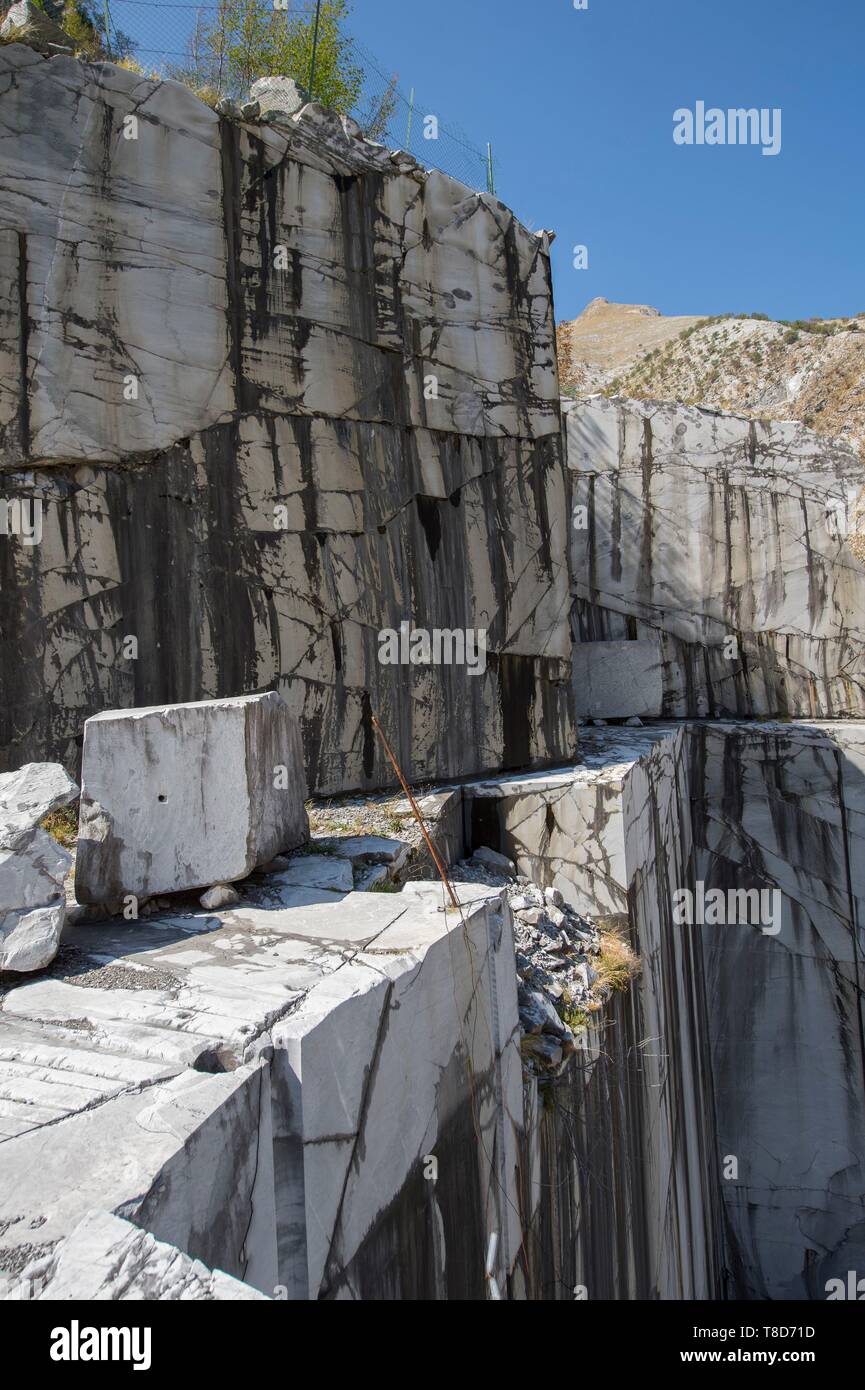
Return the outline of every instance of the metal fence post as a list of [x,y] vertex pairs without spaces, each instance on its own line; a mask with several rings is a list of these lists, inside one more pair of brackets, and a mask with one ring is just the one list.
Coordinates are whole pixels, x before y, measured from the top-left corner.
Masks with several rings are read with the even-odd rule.
[[413,115],[415,99],[415,90],[412,86],[410,93],[409,110],[406,143],[406,149],[410,150]]
[[105,54],[107,59],[111,59],[110,32],[110,17],[109,0],[104,0],[104,30],[105,36],[104,40]]
[[313,89],[315,74],[317,51],[319,32],[321,0],[317,0],[315,18],[309,82],[309,100],[313,101]]
[[494,196],[496,192],[495,187],[493,169],[493,162],[491,145],[488,141],[487,146],[487,191]]

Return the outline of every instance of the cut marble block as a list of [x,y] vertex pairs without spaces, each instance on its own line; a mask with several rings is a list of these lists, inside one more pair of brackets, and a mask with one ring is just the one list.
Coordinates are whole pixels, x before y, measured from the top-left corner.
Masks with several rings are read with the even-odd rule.
[[655,639],[581,643],[574,646],[573,673],[576,709],[577,715],[595,718],[624,718],[632,716],[660,717],[663,710],[663,675],[660,643]]
[[[522,1094],[512,922],[499,893],[481,885],[461,886],[462,914],[442,912],[440,884],[417,884],[406,894],[343,894],[291,886],[274,874],[252,880],[240,905],[212,912],[180,909],[132,923],[119,918],[69,930],[68,944],[85,974],[13,983],[0,997],[0,1299],[28,1279],[31,1296],[50,1298],[235,1298],[246,1291],[212,1284],[207,1272],[219,1270],[268,1296],[312,1297],[484,1299],[489,1234],[498,1233],[496,1274],[504,1288],[520,1255],[518,1160]],[[419,1251],[417,1259],[389,1259],[395,1247]],[[428,1181],[429,1155],[438,1158],[438,1178]]]
[[0,777],[0,969],[24,972],[42,968],[54,958],[65,919],[64,880],[73,862],[70,854],[39,826],[43,817],[51,811],[76,799],[79,789],[60,765],[46,763],[33,763]]
[[81,807],[75,892],[82,903],[118,902],[129,894],[141,898],[235,881],[309,838],[304,804],[306,789],[299,729],[287,706],[275,692],[260,695],[98,714],[85,723]]

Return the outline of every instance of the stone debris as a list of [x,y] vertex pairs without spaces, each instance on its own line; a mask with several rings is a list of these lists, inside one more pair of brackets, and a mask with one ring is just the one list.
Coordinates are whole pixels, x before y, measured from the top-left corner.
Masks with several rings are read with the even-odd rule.
[[355,886],[358,891],[370,892],[376,890],[389,883],[393,883],[388,866],[384,864],[376,864],[355,872]]
[[0,775],[0,970],[30,972],[48,966],[57,951],[66,913],[65,879],[73,863],[72,855],[39,825],[48,813],[76,800],[79,789],[61,766],[48,763],[30,763],[11,773]]
[[522,875],[512,878],[509,873],[496,872],[488,866],[489,851],[475,851],[471,858],[452,866],[449,875],[454,883],[473,882],[504,889],[513,915],[517,971],[519,1019],[524,1038],[523,1063],[526,1073],[544,1075],[557,1068],[574,1052],[577,1036],[602,1001],[593,991],[596,976],[587,957],[600,949],[600,932],[594,923],[571,908],[556,887],[542,888]]
[[523,1046],[523,1056],[534,1060],[542,1067],[558,1070],[567,1054],[565,1047],[548,1034],[543,1034],[539,1036],[529,1036],[524,1039]]
[[280,872],[289,868],[292,861],[290,855],[277,855],[272,860],[265,864],[258,867],[254,872],[256,875],[274,873]]
[[285,861],[286,868],[279,873],[285,882],[295,885],[341,892],[359,891],[364,892],[375,891],[390,883],[395,888],[405,880],[411,855],[411,845],[401,839],[379,835],[315,836],[311,843],[315,854],[298,853]]
[[[339,854],[352,853],[344,847],[352,841],[377,840],[388,846],[402,846],[401,850],[389,847],[382,855],[377,845],[368,847],[374,861],[379,858],[389,861],[391,879],[398,884],[409,880],[438,879],[439,874],[409,802],[387,792],[364,797],[347,797],[316,804],[310,809],[311,826],[316,844]],[[423,794],[419,793],[416,801],[427,831],[442,861],[447,864],[460,857],[464,851],[462,794],[459,788],[441,787]],[[357,875],[364,876],[361,859],[356,866],[356,886],[360,886]]]
[[220,908],[233,906],[240,902],[240,895],[233,886],[226,884],[217,884],[206,891],[199,899],[201,906],[207,910],[215,910]]
[[526,1034],[550,1033],[559,1038],[572,1035],[569,1028],[565,1025],[553,1004],[540,990],[530,990],[522,985],[517,994],[520,1008],[520,1020]]
[[516,874],[516,868],[512,861],[498,852],[486,847],[480,847],[474,851],[474,858],[492,871],[502,873],[506,876],[513,878]]
[[61,765],[49,763],[27,763],[16,771],[0,775],[0,824],[5,829],[29,829],[37,825],[50,812],[75,801],[80,790]]
[[85,723],[80,821],[76,866],[76,896],[81,903],[112,902],[133,895],[140,899],[240,880],[282,851],[308,840],[303,761],[298,725],[279,695],[269,694],[105,713],[93,717]]

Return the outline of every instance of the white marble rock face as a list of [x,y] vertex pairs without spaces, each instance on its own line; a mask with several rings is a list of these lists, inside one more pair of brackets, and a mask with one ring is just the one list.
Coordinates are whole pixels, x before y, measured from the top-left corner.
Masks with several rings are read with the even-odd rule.
[[50,963],[56,953],[66,913],[64,881],[72,864],[72,856],[39,825],[46,814],[77,799],[79,789],[60,765],[44,763],[28,764],[12,773],[0,775],[0,970],[23,972],[37,970]]
[[143,898],[240,880],[282,851],[296,847],[308,838],[302,751],[296,722],[279,695],[270,694],[127,711],[107,711],[88,720],[85,726],[81,806],[75,886],[80,903],[118,902],[128,895]]
[[[556,435],[559,425],[548,237],[529,232],[500,201],[433,170],[402,173],[388,150],[358,138],[335,116],[312,102],[277,126],[227,124],[188,88],[120,68],[60,56],[49,61],[21,44],[0,50],[0,95],[4,96],[5,176],[0,186],[0,226],[16,230],[26,251],[27,379],[15,378],[28,394],[29,439],[19,441],[19,462],[118,461],[164,448],[243,409],[244,397],[276,412],[409,424],[473,435]],[[424,391],[430,372],[440,379],[437,397]],[[127,117],[136,117],[135,139],[125,136]],[[130,373],[140,382],[135,399],[126,388]],[[38,197],[30,174],[40,169]]]
[[[371,712],[383,722],[407,776],[423,781],[570,756],[575,744],[570,706],[566,494],[561,444],[548,235],[528,231],[499,200],[361,138],[353,124],[311,103],[271,124],[222,119],[184,87],[111,66],[41,56],[16,44],[0,48],[0,81],[7,175],[0,179],[0,491],[43,501],[43,540],[37,547],[9,544],[13,577],[1,596],[0,768],[47,755],[75,766],[82,723],[97,711],[279,689],[301,721],[310,787],[320,793],[380,785],[392,775],[371,728]],[[377,634],[407,621],[432,630],[486,632],[488,661],[478,676],[461,666],[394,668],[379,663]],[[138,637],[139,660],[124,657],[121,634]],[[123,138],[130,118],[137,120],[137,138]]]
[[611,719],[637,716],[660,717],[663,712],[663,673],[660,642],[654,638],[631,641],[583,642],[574,645],[573,668],[576,711],[578,716]]
[[[608,399],[599,396],[563,403],[567,463],[574,483],[571,567],[574,602],[572,629],[578,643],[653,641],[660,646],[646,705],[627,712],[661,717],[785,715],[818,718],[861,717],[865,710],[865,568],[847,544],[863,485],[861,460],[846,444],[818,436],[797,423],[763,422],[676,404]],[[585,687],[584,658],[575,664],[578,704],[597,703]]]
[[[45,499],[42,544],[13,552],[20,602],[43,616],[20,637],[11,614],[8,631],[8,755],[20,761],[47,747],[72,765],[82,724],[96,709],[158,704],[173,690],[203,698],[278,687],[302,723],[310,789],[322,793],[385,783],[393,774],[369,725],[369,708],[376,712],[407,775],[421,781],[499,768],[512,740],[517,746],[510,765],[569,756],[574,746],[568,686],[570,652],[564,475],[551,441],[462,439],[418,428],[410,436],[389,426],[248,417],[189,448],[133,470],[76,469],[72,479],[41,470],[34,476]],[[413,619],[429,630],[486,630],[489,655],[484,672],[469,676],[464,667],[384,666],[379,660],[379,632]],[[122,637],[129,632],[139,637],[139,660],[125,660]]]

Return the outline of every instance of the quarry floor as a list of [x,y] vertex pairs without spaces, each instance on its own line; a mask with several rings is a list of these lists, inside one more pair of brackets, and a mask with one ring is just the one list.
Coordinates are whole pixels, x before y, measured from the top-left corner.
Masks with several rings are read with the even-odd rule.
[[[139,921],[112,920],[68,926],[57,961],[36,977],[4,977],[0,984],[0,1145],[5,1149],[0,1197],[0,1275],[14,1276],[65,1238],[95,1209],[121,1213],[139,1199],[179,1145],[187,1147],[217,1088],[230,1098],[235,1079],[273,1051],[275,1029],[325,1015],[378,980],[399,981],[436,945],[510,891],[499,881],[457,882],[461,912],[449,908],[445,887],[414,859],[421,839],[403,797],[347,797],[310,808],[318,853],[303,853],[244,882],[240,904],[211,913],[195,905],[159,906]],[[457,814],[468,853],[483,804],[534,805],[534,798],[621,785],[631,766],[682,725],[662,721],[640,727],[592,726],[581,729],[581,764],[425,790],[420,803],[441,822]],[[762,731],[833,729],[827,722],[728,723]],[[391,875],[399,869],[420,874],[398,888]]]

